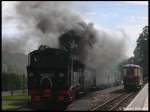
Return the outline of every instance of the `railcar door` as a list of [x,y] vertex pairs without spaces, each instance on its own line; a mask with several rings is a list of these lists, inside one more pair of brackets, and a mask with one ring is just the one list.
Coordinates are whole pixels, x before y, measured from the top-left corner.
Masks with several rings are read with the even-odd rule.
[[139,78],[140,86],[144,85],[143,84],[143,70],[141,69],[139,69]]

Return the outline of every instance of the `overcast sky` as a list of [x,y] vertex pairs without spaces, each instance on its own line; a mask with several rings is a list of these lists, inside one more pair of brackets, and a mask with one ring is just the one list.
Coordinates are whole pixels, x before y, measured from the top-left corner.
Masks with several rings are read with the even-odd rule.
[[93,2],[74,2],[72,5],[73,8],[78,11],[85,20],[89,22],[93,22],[96,27],[98,28],[102,28],[110,30],[121,29],[122,29],[126,32],[128,39],[127,43],[128,45],[128,56],[133,56],[133,52],[136,46],[136,41],[139,35],[140,32],[141,34],[142,28],[146,25],[148,25],[148,2],[146,1],[121,1],[123,2],[116,1],[118,2],[110,1],[106,1],[100,2],[97,1]]
[[[133,56],[133,52],[136,46],[136,41],[139,35],[140,32],[141,34],[142,28],[146,25],[148,25],[148,2],[146,1],[141,1],[143,2],[138,1],[130,2],[125,1],[119,2],[121,1],[114,2],[110,1],[104,2],[99,2],[97,1],[93,2],[85,1],[87,2],[77,1],[73,1],[75,2],[70,2],[70,6],[72,10],[76,11],[85,21],[94,23],[94,25],[97,29],[101,29],[102,28],[108,30],[112,30],[120,29],[124,30],[127,35],[128,53],[127,53],[129,57],[132,56]],[[2,7],[2,17],[7,14],[8,15],[13,13],[15,15],[14,5],[7,2],[3,2]],[[12,23],[3,24],[3,22],[6,20],[2,19],[2,31],[2,35],[6,33],[6,31],[13,34],[14,32],[18,32],[15,28],[15,21]],[[6,18],[9,19],[9,17]]]

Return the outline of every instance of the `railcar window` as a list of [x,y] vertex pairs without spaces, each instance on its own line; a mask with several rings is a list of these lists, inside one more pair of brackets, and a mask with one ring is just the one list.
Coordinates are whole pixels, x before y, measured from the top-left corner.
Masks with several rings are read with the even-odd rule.
[[138,76],[138,68],[135,68],[134,71],[134,75],[137,76]]
[[139,69],[139,75],[142,76],[143,76],[143,73],[142,69]]
[[142,76],[143,75],[143,71],[141,69],[140,71],[140,75]]
[[141,71],[138,67],[138,76],[142,75],[141,74]]

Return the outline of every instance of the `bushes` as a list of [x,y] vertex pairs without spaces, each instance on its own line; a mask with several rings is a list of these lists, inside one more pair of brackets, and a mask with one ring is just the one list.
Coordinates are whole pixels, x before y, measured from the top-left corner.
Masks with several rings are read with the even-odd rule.
[[23,87],[23,75],[19,75],[15,73],[2,72],[2,91],[9,91],[13,89],[14,90],[22,89]]

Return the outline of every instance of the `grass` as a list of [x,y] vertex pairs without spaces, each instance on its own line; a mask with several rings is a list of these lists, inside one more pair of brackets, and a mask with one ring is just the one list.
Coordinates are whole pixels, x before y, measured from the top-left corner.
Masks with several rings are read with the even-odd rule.
[[20,106],[25,102],[21,101],[23,102],[19,101],[2,101],[2,110],[7,110],[16,108]]
[[2,100],[29,100],[31,98],[27,95],[15,95],[11,96],[2,96]]
[[26,94],[22,95],[24,94],[20,95],[8,96],[2,96],[2,110],[6,110],[16,108],[24,104],[30,100],[30,97]]
[[[17,95],[28,94],[27,90],[26,89],[23,94],[23,91],[24,90],[14,90],[13,93],[13,95]],[[2,91],[2,96],[6,96],[11,95],[11,91]]]

